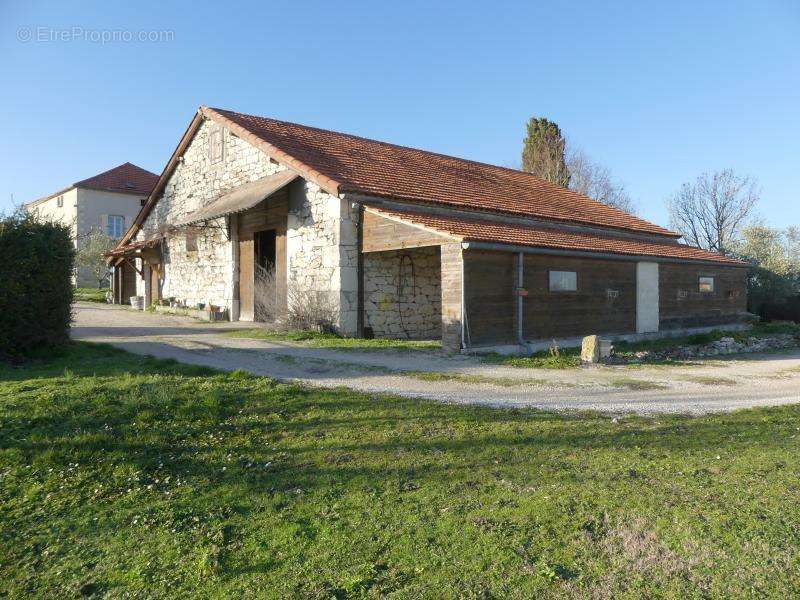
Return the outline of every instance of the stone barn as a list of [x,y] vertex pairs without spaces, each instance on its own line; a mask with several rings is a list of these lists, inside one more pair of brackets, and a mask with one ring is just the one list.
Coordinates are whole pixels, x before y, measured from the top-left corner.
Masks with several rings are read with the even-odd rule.
[[[269,311],[280,312],[296,301],[316,302],[331,314],[333,325],[342,335],[441,340],[446,350],[519,345],[529,349],[543,340],[562,340],[590,334],[631,336],[735,325],[746,315],[746,265],[728,257],[682,244],[676,233],[523,172],[272,119],[200,107],[138,216],[112,253],[116,302],[127,302],[129,296],[142,296],[146,306],[166,297],[185,306],[214,306],[230,320],[252,321]],[[272,287],[264,288],[259,283],[266,272]]]

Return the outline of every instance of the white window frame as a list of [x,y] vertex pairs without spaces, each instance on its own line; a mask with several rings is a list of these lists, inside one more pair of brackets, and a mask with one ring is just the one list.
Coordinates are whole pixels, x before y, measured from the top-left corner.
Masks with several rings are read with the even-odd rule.
[[578,292],[578,280],[576,271],[560,270],[550,270],[548,277],[549,291],[556,293],[563,293]]
[[[125,217],[121,215],[108,215],[107,218],[106,231],[108,236],[113,239],[120,239],[124,235],[125,229]],[[119,227],[119,232],[117,236],[117,224]]]
[[708,275],[702,275],[698,277],[698,292],[705,294],[713,294],[715,291],[715,277]]

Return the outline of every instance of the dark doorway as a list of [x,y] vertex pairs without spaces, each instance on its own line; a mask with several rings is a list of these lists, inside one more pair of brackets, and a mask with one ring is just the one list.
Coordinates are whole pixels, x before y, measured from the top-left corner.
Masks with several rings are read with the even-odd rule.
[[270,272],[274,272],[276,261],[276,230],[268,230],[255,233],[255,248],[256,264]]

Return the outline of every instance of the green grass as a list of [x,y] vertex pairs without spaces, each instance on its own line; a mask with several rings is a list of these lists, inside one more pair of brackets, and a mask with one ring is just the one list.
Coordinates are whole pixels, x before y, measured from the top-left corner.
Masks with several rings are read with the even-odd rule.
[[800,589],[800,407],[784,407],[705,417],[619,418],[454,406],[343,390],[306,389],[240,373],[226,374],[133,356],[101,346],[75,345],[67,354],[17,368],[0,365],[0,590],[8,598],[99,596],[115,597],[448,598],[672,597],[676,598],[795,597]]
[[623,377],[612,379],[611,386],[618,387],[636,391],[646,391],[667,389],[667,386],[662,383],[633,378]]
[[738,385],[737,380],[731,378],[711,376],[683,376],[683,380],[710,386],[718,386],[722,385],[733,386]]
[[751,329],[743,331],[729,331],[715,330],[705,333],[700,333],[687,336],[665,338],[654,340],[633,343],[629,342],[614,342],[615,351],[620,354],[631,354],[638,351],[657,351],[682,346],[697,346],[709,344],[725,337],[730,337],[740,342],[752,337],[765,337],[777,334],[793,334],[800,337],[800,326],[789,323],[758,323],[753,325]]
[[308,331],[299,331],[277,332],[264,329],[246,329],[226,332],[225,335],[231,337],[257,339],[272,341],[297,342],[307,347],[365,351],[380,350],[406,351],[441,350],[441,342],[436,340],[373,339],[345,338],[332,333],[327,333]]
[[93,302],[106,303],[106,293],[109,288],[76,288],[74,291],[74,300],[77,301]]
[[481,359],[483,363],[525,368],[560,369],[567,369],[581,367],[580,352],[580,348],[567,348],[565,349],[560,349],[558,355],[551,355],[549,351],[541,351],[528,356],[490,354],[482,355]]
[[[440,381],[457,382],[472,384],[489,384],[504,387],[513,387],[531,385],[539,386],[548,384],[549,382],[543,379],[524,379],[505,377],[496,377],[459,373],[442,372],[420,371],[402,371],[397,374],[425,381],[436,382]],[[562,383],[559,387],[565,387]]]
[[[757,323],[750,330],[730,332],[719,330],[687,336],[667,338],[638,342],[614,341],[615,354],[624,357],[633,358],[634,353],[642,351],[658,351],[683,346],[696,346],[708,344],[724,337],[731,337],[738,341],[742,341],[750,337],[762,337],[778,334],[795,334],[798,338],[798,346],[800,346],[800,325],[788,323]],[[552,356],[549,351],[541,351],[527,357],[523,356],[491,354],[482,355],[482,362],[524,368],[567,369],[581,367],[580,348],[560,348],[558,356]],[[668,366],[672,365],[691,366],[703,364],[695,359],[687,361],[682,360],[643,358],[640,363],[625,365],[638,368],[642,364],[649,366]]]

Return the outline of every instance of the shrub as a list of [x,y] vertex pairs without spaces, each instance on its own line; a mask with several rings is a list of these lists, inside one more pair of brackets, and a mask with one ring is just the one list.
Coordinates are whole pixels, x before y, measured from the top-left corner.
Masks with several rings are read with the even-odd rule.
[[308,290],[296,290],[290,289],[288,296],[288,304],[286,318],[287,325],[292,329],[315,331],[330,333],[335,331],[336,309],[328,293]]
[[21,359],[35,350],[56,348],[68,343],[73,293],[71,279],[75,253],[68,225],[38,221],[31,216],[18,213],[0,219],[0,279],[0,359]]
[[290,288],[287,294],[287,303],[283,308],[278,300],[276,275],[274,269],[266,269],[257,265],[255,270],[254,289],[254,316],[257,321],[272,323],[274,327],[287,331],[305,331],[329,333],[335,331],[336,309],[328,293]]

